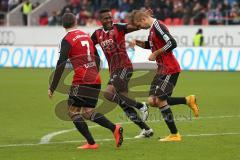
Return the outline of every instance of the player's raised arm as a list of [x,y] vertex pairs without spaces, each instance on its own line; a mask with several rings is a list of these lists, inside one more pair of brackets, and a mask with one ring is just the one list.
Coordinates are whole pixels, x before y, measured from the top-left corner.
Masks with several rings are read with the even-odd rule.
[[71,46],[68,41],[64,40],[62,40],[61,44],[60,55],[59,59],[57,63],[55,72],[53,78],[52,82],[49,89],[49,96],[51,99],[52,95],[56,89],[61,78],[63,72],[65,68],[68,57],[68,54],[71,48]]
[[134,48],[135,46],[136,45],[142,48],[147,49],[151,49],[149,42],[149,41],[134,40],[132,40],[129,45],[130,47]]

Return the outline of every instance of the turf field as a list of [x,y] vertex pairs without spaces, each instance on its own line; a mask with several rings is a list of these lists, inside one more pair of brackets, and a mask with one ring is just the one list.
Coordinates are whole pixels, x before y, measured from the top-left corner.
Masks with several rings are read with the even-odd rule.
[[[224,160],[228,159],[235,160],[240,159],[239,151],[240,145],[240,129],[239,125],[240,115],[239,97],[240,84],[240,72],[183,72],[181,75],[174,93],[175,96],[187,95],[193,93],[197,95],[199,104],[201,111],[200,116],[197,120],[190,116],[188,108],[183,105],[177,106],[173,106],[173,111],[176,117],[178,129],[183,136],[183,141],[175,143],[162,143],[158,142],[157,138],[169,134],[165,124],[162,120],[158,110],[154,109],[149,110],[151,113],[149,125],[154,129],[155,133],[153,138],[136,140],[132,138],[141,131],[126,119],[121,109],[117,108],[106,115],[114,122],[123,122],[125,140],[123,146],[119,149],[115,149],[113,137],[109,131],[100,127],[96,127],[94,123],[90,123],[92,132],[100,145],[99,149],[95,151],[88,151],[76,150],[76,146],[82,144],[83,138],[77,131],[73,130],[73,126],[71,122],[60,120],[55,114],[55,105],[67,96],[57,93],[51,102],[47,97],[48,79],[53,70],[47,69],[0,69],[0,105],[0,160],[94,160],[133,160],[137,159],[142,160],[146,159],[151,160],[161,159],[166,160],[174,160],[178,159],[183,160],[189,159],[200,160],[204,159],[219,160]],[[102,71],[102,79],[104,84],[102,88],[104,89],[108,80],[108,76],[107,71]],[[148,85],[137,87],[132,90],[139,91],[148,90]],[[136,77],[144,72],[135,72],[134,75]],[[48,137],[45,136],[52,133],[56,133]],[[137,100],[145,101],[144,97]]]

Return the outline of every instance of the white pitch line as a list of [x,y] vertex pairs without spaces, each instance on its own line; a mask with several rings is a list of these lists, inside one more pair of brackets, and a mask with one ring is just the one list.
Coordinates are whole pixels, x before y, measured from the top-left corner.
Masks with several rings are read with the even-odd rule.
[[[53,137],[66,133],[71,132],[77,130],[75,129],[67,129],[69,130],[64,130],[50,133],[42,137],[39,143],[40,144],[48,144],[51,140]],[[193,117],[192,120],[205,119],[214,119],[218,118],[216,119],[227,118],[231,118],[240,117],[240,115],[231,115],[227,116],[213,116],[197,117],[199,118]],[[130,124],[134,123],[130,121],[128,122],[119,122],[118,124]],[[146,121],[149,123],[155,123],[160,121],[162,120],[155,120],[151,121]],[[95,125],[93,126],[89,126],[89,128],[101,127],[99,125]],[[186,120],[186,118],[178,118],[177,120],[184,121],[182,120]]]
[[[73,129],[71,129],[59,131],[50,133],[42,137],[39,143],[40,144],[48,144],[54,136],[60,135],[66,133],[71,132],[76,130],[75,128]],[[92,125],[94,126],[89,126],[89,128],[93,128],[100,127],[99,125]],[[117,123],[120,124],[129,124],[133,122],[124,122],[122,123]]]
[[[75,128],[73,129],[63,130],[61,131],[53,132],[42,137],[39,143],[40,144],[48,144],[49,142],[52,138],[52,137],[62,134],[66,133],[77,130]],[[89,127],[90,129],[90,126]]]
[[[47,144],[38,144],[40,143],[34,144],[16,144],[4,145],[0,145],[0,148],[18,147],[31,146],[33,146],[47,145],[54,144],[59,144],[76,143],[82,143],[87,141],[85,140],[78,140],[74,141],[70,141],[54,142],[50,142]],[[228,133],[209,133],[195,134],[191,134],[181,135],[184,137],[198,137],[215,136],[221,136],[236,135],[240,135],[240,133],[237,132],[233,133],[235,132],[230,132]],[[96,142],[104,142],[113,141],[116,139],[96,139]],[[141,139],[131,138],[127,137],[129,138],[124,138],[124,140],[139,140]]]

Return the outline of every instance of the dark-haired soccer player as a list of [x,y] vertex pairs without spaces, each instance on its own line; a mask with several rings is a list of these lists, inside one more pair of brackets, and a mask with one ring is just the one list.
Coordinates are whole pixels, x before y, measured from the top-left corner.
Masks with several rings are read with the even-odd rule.
[[60,55],[56,68],[53,79],[48,92],[49,98],[52,98],[54,92],[58,84],[66,64],[67,59],[69,59],[72,65],[74,70],[74,74],[71,88],[70,89],[68,102],[69,108],[69,115],[78,131],[86,138],[87,142],[88,143],[84,145],[77,148],[82,149],[97,149],[98,147],[93,138],[84,119],[90,120],[108,129],[113,133],[116,140],[116,146],[120,147],[123,141],[123,129],[120,125],[116,125],[109,121],[103,114],[97,113],[94,109],[97,103],[99,94],[101,87],[101,82],[98,69],[96,64],[95,57],[95,53],[96,49],[89,35],[76,28],[77,23],[76,18],[73,14],[69,13],[65,13],[62,18],[63,27],[66,29],[67,33],[61,42]]
[[135,26],[142,29],[150,29],[150,33],[147,41],[140,41],[136,40],[133,44],[135,43],[139,46],[146,49],[151,49],[152,53],[149,57],[149,61],[156,61],[158,66],[157,73],[152,82],[151,85],[148,101],[151,106],[159,108],[171,133],[170,135],[160,140],[161,141],[181,141],[181,136],[178,132],[177,128],[175,124],[172,112],[170,108],[170,104],[174,105],[177,104],[188,104],[190,108],[194,111],[195,116],[198,116],[198,107],[195,100],[195,96],[184,97],[180,98],[172,98],[170,97],[177,82],[177,80],[181,70],[179,64],[171,51],[178,46],[176,42],[169,32],[166,26],[160,21],[151,17],[142,11],[138,10],[131,13],[131,18]]
[[[96,43],[100,45],[103,51],[108,62],[110,74],[110,80],[107,87],[105,94],[104,93],[105,98],[120,105],[123,110],[130,119],[131,120],[142,129],[141,133],[135,138],[149,137],[153,135],[153,130],[144,122],[148,116],[148,106],[144,103],[140,103],[128,98],[128,83],[132,75],[133,67],[131,62],[128,56],[126,49],[125,34],[138,30],[135,26],[130,25],[126,24],[113,24],[113,17],[111,11],[108,9],[102,9],[99,13],[99,18],[102,24],[102,28],[98,29],[92,34],[91,38],[96,46]],[[142,120],[138,115],[134,108],[139,109],[142,116]]]

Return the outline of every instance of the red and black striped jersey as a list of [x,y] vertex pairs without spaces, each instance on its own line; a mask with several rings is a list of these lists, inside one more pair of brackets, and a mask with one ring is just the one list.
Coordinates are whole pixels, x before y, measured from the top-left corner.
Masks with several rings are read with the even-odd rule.
[[114,24],[112,30],[105,31],[104,28],[97,29],[92,35],[91,38],[95,45],[98,44],[100,45],[103,51],[108,62],[110,72],[112,73],[113,72],[118,68],[132,68],[132,64],[127,53],[126,48],[125,34],[127,34],[127,24]]
[[50,88],[53,92],[55,90],[61,77],[63,71],[65,67],[67,60],[69,59],[72,65],[74,70],[74,74],[72,82],[73,85],[86,84],[100,84],[101,82],[97,64],[96,65],[95,53],[96,49],[89,35],[77,29],[68,32],[61,42],[60,49],[60,56],[57,65],[52,84]]
[[177,47],[177,44],[174,38],[172,37],[167,28],[162,22],[155,19],[150,29],[150,33],[148,38],[149,46],[153,52],[162,48],[164,49],[165,53],[161,54],[162,55],[157,56],[156,60],[158,67],[158,72],[162,74],[169,74],[178,73],[181,71],[180,66],[178,62],[173,54],[172,50]]

